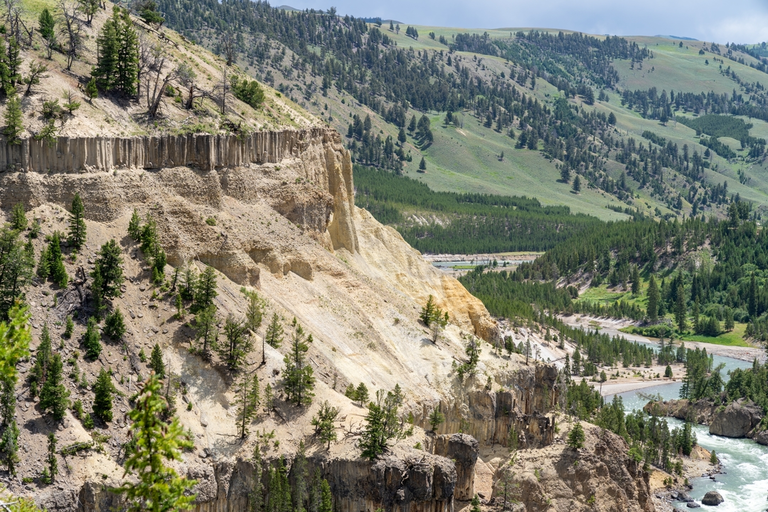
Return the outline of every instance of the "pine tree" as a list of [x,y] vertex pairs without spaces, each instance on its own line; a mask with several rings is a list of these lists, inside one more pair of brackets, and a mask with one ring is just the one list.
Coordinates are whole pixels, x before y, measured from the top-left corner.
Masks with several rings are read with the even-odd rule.
[[9,97],[6,104],[6,108],[4,116],[5,125],[3,132],[9,145],[16,145],[21,144],[20,136],[24,133],[23,120],[23,116],[21,106],[21,102],[14,90],[9,93]]
[[284,371],[284,385],[286,394],[288,401],[300,406],[311,404],[315,380],[312,367],[306,363],[306,353],[309,349],[308,343],[312,343],[312,336],[305,338],[304,332],[301,326],[297,324],[291,343],[291,349],[289,354],[285,356],[284,360],[286,367]]
[[241,439],[245,439],[248,435],[249,431],[248,427],[252,420],[256,417],[260,401],[260,388],[258,375],[254,373],[252,380],[244,373],[235,391],[235,403],[237,407],[237,416],[238,431]]
[[216,349],[216,343],[218,336],[218,330],[216,326],[216,305],[212,305],[200,311],[195,317],[196,341],[202,340],[202,345],[199,350],[202,357],[207,360],[210,360],[212,350]]
[[191,264],[186,264],[182,272],[182,284],[180,288],[180,294],[184,300],[193,300],[195,291],[197,287],[197,273]]
[[37,276],[44,280],[47,280],[51,273],[50,254],[48,247],[46,245],[41,252],[37,268]]
[[86,239],[86,226],[84,220],[84,206],[79,194],[80,193],[76,193],[72,202],[70,214],[68,243],[75,249],[79,251],[85,243]]
[[103,283],[101,287],[103,297],[112,299],[121,295],[121,286],[124,280],[122,268],[123,260],[121,255],[122,251],[114,239],[101,246],[95,265],[99,270],[103,279]]
[[572,187],[573,192],[577,194],[580,193],[581,189],[581,179],[579,175],[576,175],[573,182]]
[[573,427],[569,433],[567,441],[567,446],[575,450],[582,448],[584,444],[585,438],[585,433],[582,426],[580,422],[577,422]]
[[51,484],[55,483],[56,476],[58,473],[58,462],[56,454],[56,450],[57,440],[55,434],[52,432],[48,434],[48,450],[47,454],[48,474],[49,483]]
[[66,319],[65,328],[65,330],[62,336],[65,339],[70,339],[73,333],[74,327],[74,323],[71,315],[68,315]]
[[0,461],[4,464],[11,475],[16,475],[16,465],[20,460],[18,453],[18,444],[19,430],[15,418],[16,406],[15,383],[15,378],[0,382],[0,416],[2,432],[0,436]]
[[753,273],[750,280],[748,291],[747,302],[747,310],[751,321],[757,317],[757,288],[755,276]]
[[131,21],[128,11],[115,6],[112,17],[105,22],[97,39],[98,57],[96,66],[92,71],[92,75],[99,89],[106,91],[114,91],[129,96],[136,95],[138,76],[138,37]]
[[266,307],[266,302],[254,291],[247,291],[243,289],[242,292],[248,301],[245,317],[245,324],[246,328],[255,333],[262,326],[264,311]]
[[640,289],[640,278],[638,269],[636,265],[633,265],[631,275],[632,286],[631,290],[633,296],[638,296]]
[[86,85],[85,89],[85,93],[88,99],[91,104],[93,99],[98,97],[98,87],[96,79],[93,76]]
[[156,343],[153,348],[150,356],[150,360],[149,367],[152,369],[159,379],[164,379],[166,373],[165,364],[163,360],[162,352],[158,344]]
[[69,393],[62,381],[62,376],[63,366],[60,354],[55,353],[52,357],[47,377],[40,391],[40,407],[43,411],[51,414],[54,420],[59,421],[63,418],[66,411],[69,406]]
[[561,181],[564,183],[570,183],[571,172],[569,167],[565,164],[561,164],[560,174],[561,176]]
[[11,214],[11,228],[16,231],[22,231],[27,229],[28,223],[23,203],[16,203],[13,208]]
[[427,168],[426,163],[424,157],[422,157],[420,161],[418,169],[420,170],[418,171],[426,171]]
[[307,486],[308,474],[306,454],[306,449],[303,440],[299,443],[299,449],[291,469],[291,474],[293,477],[293,485],[291,490],[292,512],[307,512],[304,506],[308,497]]
[[50,12],[48,8],[44,8],[39,17],[39,31],[43,39],[47,41],[51,41],[55,40],[55,20],[53,16]]
[[265,340],[267,344],[276,349],[280,347],[282,343],[283,339],[284,330],[281,324],[277,313],[273,313],[272,319],[267,329],[265,336]]
[[444,414],[440,410],[439,405],[433,409],[429,417],[429,421],[432,432],[437,432],[438,426],[445,422],[445,418]]
[[321,482],[321,502],[319,507],[318,512],[333,512],[334,509],[333,504],[332,492],[331,491],[330,486],[327,480],[323,479]]
[[49,259],[50,277],[55,284],[61,288],[66,287],[69,279],[63,261],[63,257],[61,251],[61,241],[59,232],[55,231],[51,237],[48,247]]
[[47,322],[44,323],[41,335],[41,341],[36,352],[34,365],[30,373],[30,394],[33,398],[45,382],[52,359],[52,344]]
[[217,295],[217,286],[216,275],[213,267],[207,266],[200,276],[197,285],[194,295],[194,309],[197,311],[205,309],[212,305],[214,299]]
[[141,236],[141,222],[140,218],[136,209],[134,208],[128,227],[128,233],[134,240],[138,242]]
[[118,306],[113,313],[106,315],[105,324],[103,331],[104,336],[115,341],[119,340],[123,337],[127,330],[124,320],[124,316]]
[[322,405],[316,416],[312,418],[311,423],[315,428],[315,433],[323,444],[327,443],[327,449],[330,449],[331,442],[337,439],[334,422],[337,418],[339,413],[339,409],[331,406],[326,400]]
[[245,323],[241,320],[236,318],[231,314],[225,319],[224,333],[228,342],[219,344],[218,349],[219,356],[231,371],[236,371],[243,365],[248,354],[252,350],[253,346],[251,337],[246,335]]
[[355,400],[358,402],[360,407],[365,407],[369,400],[369,391],[366,385],[362,381],[355,390],[354,395]]
[[109,372],[102,368],[93,387],[95,395],[93,407],[94,415],[105,422],[111,422],[113,417],[112,409],[113,403],[112,396],[116,389],[113,384]]
[[648,286],[647,295],[647,306],[646,311],[650,323],[656,323],[658,319],[659,290],[654,276],[651,275]]
[[97,324],[96,317],[90,317],[87,324],[87,328],[83,338],[83,345],[85,349],[85,357],[91,360],[97,359],[102,349],[100,338],[100,333]]
[[686,310],[685,291],[682,283],[679,283],[677,289],[675,305],[675,320],[677,324],[678,328],[681,333],[685,331],[687,326],[686,323]]
[[138,395],[134,397],[135,407],[130,411],[129,416],[132,422],[132,442],[126,445],[126,459],[124,465],[126,473],[133,476],[137,480],[130,480],[116,491],[125,495],[128,501],[127,511],[131,512],[184,510],[190,508],[195,499],[195,495],[186,493],[196,482],[177,475],[176,471],[165,465],[164,460],[176,461],[181,459],[180,450],[192,448],[193,444],[175,416],[169,423],[162,419],[162,413],[169,406],[162,395],[161,387],[157,376],[152,375],[144,384]]

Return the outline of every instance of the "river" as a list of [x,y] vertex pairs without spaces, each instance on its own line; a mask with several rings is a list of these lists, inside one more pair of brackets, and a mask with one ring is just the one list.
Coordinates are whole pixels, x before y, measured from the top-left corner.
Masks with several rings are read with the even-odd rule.
[[[716,510],[720,512],[761,512],[768,509],[768,446],[762,446],[749,439],[734,439],[710,435],[708,426],[698,425],[694,427],[696,433],[698,444],[708,450],[715,450],[723,465],[725,474],[717,475],[715,481],[706,478],[696,478],[690,481],[694,488],[689,494],[699,503],[707,491],[716,490],[722,495],[725,501],[719,507],[709,507],[702,504],[702,510]],[[677,382],[643,389],[643,393],[659,395],[665,400],[679,398],[681,382]],[[726,365],[723,371],[724,379],[729,379],[727,372],[736,368],[751,368],[751,363],[732,358],[714,355],[714,367],[722,363]],[[636,391],[621,393],[626,412],[630,412],[642,408],[646,402]],[[682,421],[667,417],[670,427],[681,425]],[[684,504],[675,504],[679,510],[688,510]],[[656,345],[648,339],[645,343]],[[613,396],[608,396],[605,400],[611,400]]]

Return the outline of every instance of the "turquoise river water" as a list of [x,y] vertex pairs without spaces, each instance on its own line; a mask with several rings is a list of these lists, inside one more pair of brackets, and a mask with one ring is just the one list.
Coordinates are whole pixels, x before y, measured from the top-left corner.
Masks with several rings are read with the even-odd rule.
[[[725,474],[717,475],[715,481],[706,478],[696,478],[692,480],[693,489],[689,494],[699,503],[707,491],[717,490],[725,500],[719,507],[710,507],[703,505],[700,510],[716,510],[720,512],[762,512],[768,510],[768,446],[762,446],[749,439],[733,439],[710,435],[707,426],[699,425],[695,427],[698,444],[709,450],[715,450],[723,465]],[[642,389],[643,394],[661,395],[664,400],[679,398],[680,382]],[[647,402],[635,391],[621,394],[627,412],[642,408]],[[727,381],[729,369],[752,367],[750,363],[731,358],[714,356],[714,366],[724,362],[726,366],[723,375]],[[668,417],[670,427],[678,426],[683,422]],[[679,510],[690,510],[683,504],[677,504]],[[612,399],[611,395],[606,400]]]

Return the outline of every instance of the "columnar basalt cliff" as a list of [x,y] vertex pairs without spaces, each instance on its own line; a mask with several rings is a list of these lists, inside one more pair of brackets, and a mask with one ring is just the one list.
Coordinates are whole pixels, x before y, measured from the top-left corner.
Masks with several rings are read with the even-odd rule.
[[[495,374],[496,380],[489,386],[478,377],[468,377],[465,385],[452,388],[452,396],[441,400],[439,406],[447,421],[439,426],[438,433],[464,432],[476,438],[481,445],[491,446],[496,444],[508,446],[511,431],[515,433],[519,448],[531,448],[547,446],[553,442],[555,431],[554,421],[545,414],[554,409],[559,393],[557,382],[557,369],[550,365],[532,364],[510,371],[500,371]],[[429,415],[433,405],[425,404],[419,417],[419,425],[429,429]]]

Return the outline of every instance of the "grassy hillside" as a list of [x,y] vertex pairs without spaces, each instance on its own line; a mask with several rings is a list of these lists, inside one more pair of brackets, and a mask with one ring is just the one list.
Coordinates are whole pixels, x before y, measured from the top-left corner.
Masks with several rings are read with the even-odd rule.
[[[727,158],[714,153],[704,159],[706,141],[674,118],[705,115],[709,106],[693,110],[670,103],[669,118],[662,123],[654,113],[623,102],[622,95],[655,89],[654,95],[694,94],[734,96],[732,108],[751,108],[766,120],[749,119],[748,138],[768,139],[768,99],[763,91],[768,82],[764,64],[744,48],[656,37],[614,38],[586,37],[567,31],[539,30],[553,37],[528,36],[529,29],[478,30],[402,24],[398,26],[365,24],[350,17],[340,18],[316,11],[285,13],[259,5],[193,0],[171,3],[165,0],[158,3],[169,25],[223,55],[233,38],[235,42],[234,59],[242,70],[264,81],[344,134],[357,162],[397,171],[442,191],[498,193],[534,197],[546,205],[560,205],[607,220],[627,218],[621,211],[627,207],[652,217],[680,217],[698,214],[724,216],[727,204],[737,197],[754,202],[754,210],[759,217],[768,207],[768,169],[764,144],[753,154],[737,140],[718,140],[733,151]],[[412,119],[429,118],[432,137],[426,143],[419,134],[407,129],[405,142],[398,143],[398,134]],[[675,161],[654,161],[660,148],[642,136],[649,131],[674,146]],[[520,144],[521,133],[538,135],[534,146]],[[349,127],[366,120],[367,131],[352,134]],[[583,184],[578,194],[572,192],[572,179],[578,174]],[[380,158],[389,143],[396,155]],[[560,178],[563,166],[571,170],[567,182]],[[444,122],[448,110],[457,115],[453,123]],[[570,112],[563,114],[561,99],[567,100]],[[731,114],[729,104],[714,113]],[[418,172],[423,158],[427,172]]]

